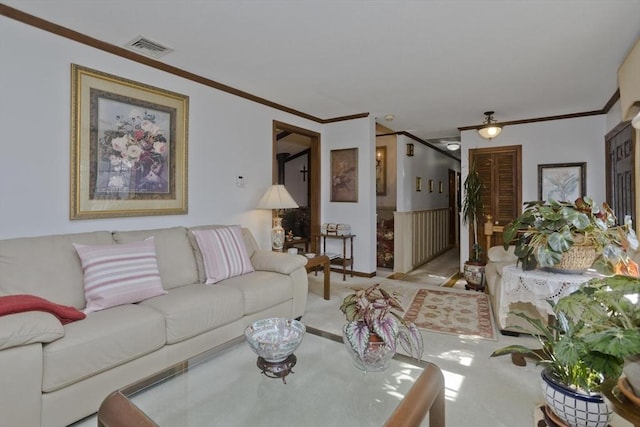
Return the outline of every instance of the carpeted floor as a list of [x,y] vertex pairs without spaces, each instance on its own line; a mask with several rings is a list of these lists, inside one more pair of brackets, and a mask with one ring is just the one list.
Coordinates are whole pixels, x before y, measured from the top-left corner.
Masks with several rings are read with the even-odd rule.
[[[452,335],[422,330],[425,348],[422,359],[437,364],[444,373],[446,389],[446,426],[454,427],[536,427],[539,418],[537,409],[543,401],[540,384],[540,368],[530,361],[524,368],[512,365],[510,357],[491,358],[490,354],[496,349],[513,344],[527,345],[534,348],[538,346],[537,340],[529,336],[512,337],[496,334],[497,341],[464,335]],[[446,283],[452,287],[472,294],[476,292],[464,290],[465,280],[453,276],[459,269],[458,251],[452,250],[432,262],[426,264],[398,280],[386,278],[393,273],[387,270],[380,270],[377,277],[371,278],[349,277],[343,282],[341,274],[331,272],[331,301],[323,300],[323,274],[309,274],[309,295],[306,314],[302,318],[303,323],[327,331],[340,334],[345,320],[339,308],[343,298],[350,292],[352,287],[364,287],[378,282],[387,290],[398,292],[403,307],[407,309],[420,288]],[[612,427],[632,427],[630,423],[615,416]],[[425,282],[420,283],[418,276]]]
[[[494,358],[489,357],[493,350],[511,344],[537,345],[537,341],[530,337],[507,337],[497,334],[497,342],[464,335],[451,335],[422,330],[425,347],[424,360],[435,363],[444,371],[446,386],[446,425],[454,427],[476,426],[481,427],[534,427],[534,409],[542,400],[539,372],[540,368],[531,363],[524,367],[515,367],[508,357]],[[350,292],[352,287],[362,287],[379,282],[385,289],[399,293],[402,306],[407,309],[420,288],[426,287],[418,281],[389,280],[385,278],[392,272],[381,270],[375,278],[348,277],[343,283],[341,274],[331,272],[331,300],[327,301],[322,298],[323,274],[309,274],[309,296],[306,313],[302,319],[303,323],[320,329],[339,334],[344,323],[344,317],[339,308],[343,298]],[[437,263],[422,265],[418,271],[408,274],[413,278],[420,276],[430,285],[436,285],[444,282],[458,270],[458,254],[446,254],[447,258],[440,258]],[[462,282],[453,287],[464,290]]]

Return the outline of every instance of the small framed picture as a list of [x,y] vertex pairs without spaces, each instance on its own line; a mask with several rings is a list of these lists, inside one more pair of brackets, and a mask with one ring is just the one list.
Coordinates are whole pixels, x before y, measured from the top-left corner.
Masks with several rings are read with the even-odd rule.
[[566,201],[573,202],[578,198],[586,195],[586,161],[580,163],[538,164],[538,196],[539,200],[544,201],[552,199],[558,201]]
[[347,149],[331,150],[330,155],[331,177],[331,202],[358,202],[358,148]]
[[441,181],[439,181],[439,193],[443,193],[443,182]]
[[418,192],[422,191],[422,178],[420,177],[416,177],[416,191]]
[[376,195],[386,195],[386,147],[376,147]]
[[432,179],[429,179],[428,182],[428,188],[430,193],[433,192],[434,184]]

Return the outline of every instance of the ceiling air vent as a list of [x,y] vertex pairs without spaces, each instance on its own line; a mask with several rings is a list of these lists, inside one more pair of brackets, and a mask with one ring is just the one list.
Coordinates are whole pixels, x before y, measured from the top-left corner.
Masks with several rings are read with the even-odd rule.
[[128,48],[141,54],[155,58],[159,58],[174,50],[169,48],[147,38],[143,36],[138,36],[132,40],[125,45]]

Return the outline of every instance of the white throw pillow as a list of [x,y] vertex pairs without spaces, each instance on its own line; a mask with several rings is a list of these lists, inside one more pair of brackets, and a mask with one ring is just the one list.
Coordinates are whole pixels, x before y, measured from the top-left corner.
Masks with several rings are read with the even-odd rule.
[[154,239],[151,237],[143,241],[114,245],[103,245],[93,246],[73,244],[81,260],[84,273],[84,281],[86,305],[84,312],[88,313],[119,305],[143,301],[149,298],[168,293],[163,289],[158,267]]
[[236,226],[208,229],[192,230],[203,258],[207,284],[212,284],[228,278],[252,272],[254,269],[248,256],[242,235],[241,227]]

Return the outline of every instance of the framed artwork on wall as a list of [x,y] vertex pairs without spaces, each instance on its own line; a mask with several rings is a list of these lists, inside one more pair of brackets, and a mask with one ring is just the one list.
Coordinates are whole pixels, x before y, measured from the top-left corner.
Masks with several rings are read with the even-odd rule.
[[187,214],[187,159],[188,97],[183,95],[72,64],[72,84],[70,218],[77,219],[179,214]]
[[376,195],[386,195],[386,177],[387,173],[386,168],[387,164],[386,151],[386,147],[376,147]]
[[553,199],[557,201],[566,201],[573,202],[578,198],[586,195],[586,162],[579,163],[538,164],[538,199],[542,201]]
[[331,150],[330,155],[331,179],[331,202],[358,202],[358,148],[351,148],[345,149]]
[[416,191],[418,192],[422,191],[422,178],[420,177],[416,177]]
[[433,192],[434,184],[432,179],[429,179],[428,182],[428,187],[430,188],[428,188],[430,193]]

